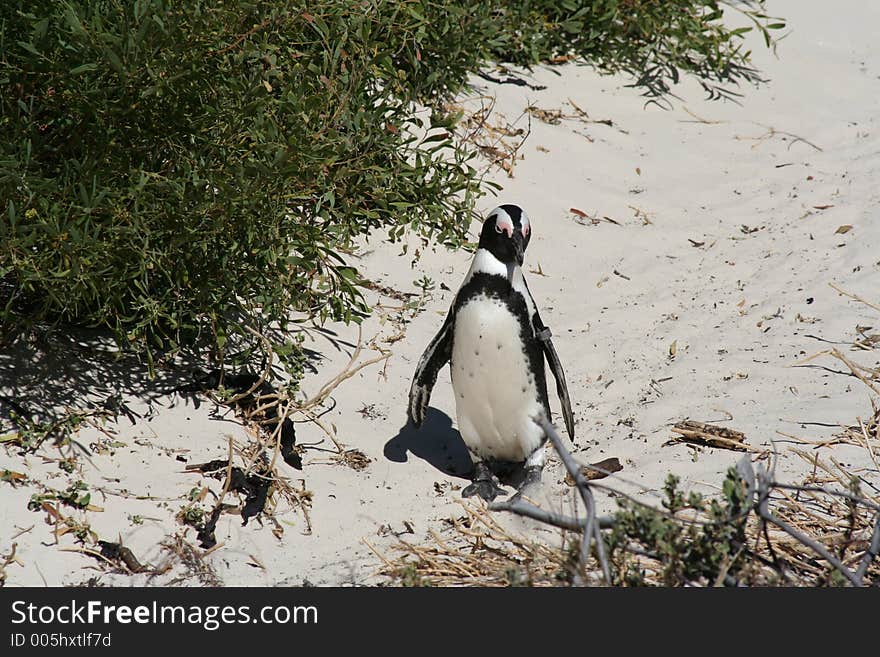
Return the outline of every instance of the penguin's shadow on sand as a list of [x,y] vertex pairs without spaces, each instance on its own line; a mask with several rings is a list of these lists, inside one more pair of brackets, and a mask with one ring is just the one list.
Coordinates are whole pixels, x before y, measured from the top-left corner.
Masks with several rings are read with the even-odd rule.
[[452,425],[452,419],[442,411],[429,406],[422,426],[418,429],[408,422],[384,445],[384,455],[391,461],[401,463],[407,462],[409,453],[426,461],[446,475],[469,479],[473,472],[473,465],[470,454],[459,432]]

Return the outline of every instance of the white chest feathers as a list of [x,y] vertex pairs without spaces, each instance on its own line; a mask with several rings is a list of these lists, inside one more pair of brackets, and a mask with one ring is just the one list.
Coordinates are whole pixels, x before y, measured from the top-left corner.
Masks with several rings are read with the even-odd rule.
[[479,458],[518,462],[526,460],[542,444],[543,431],[531,420],[543,410],[536,381],[522,343],[520,323],[502,300],[484,295],[477,295],[464,304],[456,313],[451,369],[459,429],[466,445]]

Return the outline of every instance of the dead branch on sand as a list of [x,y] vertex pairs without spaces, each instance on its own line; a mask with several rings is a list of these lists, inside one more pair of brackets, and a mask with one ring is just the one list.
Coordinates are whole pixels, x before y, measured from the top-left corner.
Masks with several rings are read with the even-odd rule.
[[764,454],[768,450],[762,450],[747,444],[745,435],[741,432],[724,427],[690,420],[684,420],[674,425],[672,431],[680,435],[669,440],[667,444],[678,442],[686,442],[713,447]]

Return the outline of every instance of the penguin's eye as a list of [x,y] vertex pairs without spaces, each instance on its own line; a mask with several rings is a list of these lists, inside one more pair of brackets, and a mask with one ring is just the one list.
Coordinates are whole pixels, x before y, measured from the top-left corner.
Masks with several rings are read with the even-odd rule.
[[507,235],[508,237],[512,237],[514,230],[513,226],[506,222],[497,222],[495,226],[496,232],[500,234],[503,233]]

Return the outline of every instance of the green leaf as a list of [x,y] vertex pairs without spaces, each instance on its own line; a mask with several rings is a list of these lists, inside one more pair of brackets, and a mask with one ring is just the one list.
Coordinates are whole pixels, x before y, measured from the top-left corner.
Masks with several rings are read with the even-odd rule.
[[68,5],[64,12],[64,18],[73,33],[78,36],[82,36],[86,35],[86,32],[78,17],[72,8]]
[[31,44],[27,42],[21,41],[16,41],[17,45],[27,51],[39,57],[42,57],[42,54]]
[[81,73],[93,71],[97,69],[98,65],[94,63],[86,63],[88,64],[83,64],[72,69],[68,72],[72,75],[77,75]]
[[125,71],[121,60],[114,50],[110,48],[104,48],[104,54],[107,58],[111,66],[116,73],[120,75],[124,75]]

